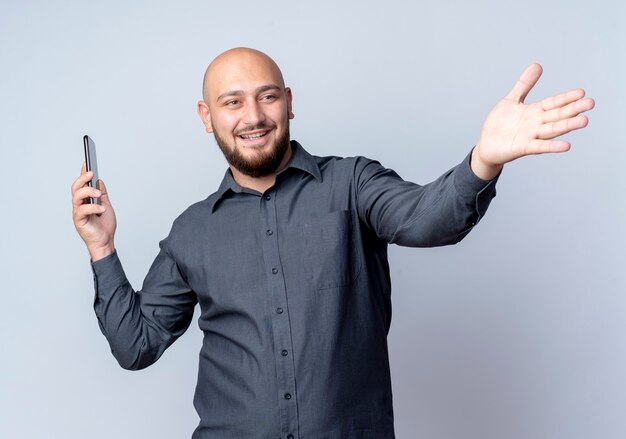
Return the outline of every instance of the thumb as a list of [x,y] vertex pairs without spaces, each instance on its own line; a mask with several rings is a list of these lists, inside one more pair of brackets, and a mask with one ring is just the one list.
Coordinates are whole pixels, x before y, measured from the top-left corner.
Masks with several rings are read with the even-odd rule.
[[111,206],[110,200],[108,194],[106,186],[103,180],[99,179],[98,180],[96,186],[101,191],[101,195],[100,199],[102,204],[106,206]]
[[539,79],[543,71],[541,65],[534,63],[527,67],[511,90],[505,98],[517,101],[519,103],[523,103],[526,97],[530,91],[535,85]]

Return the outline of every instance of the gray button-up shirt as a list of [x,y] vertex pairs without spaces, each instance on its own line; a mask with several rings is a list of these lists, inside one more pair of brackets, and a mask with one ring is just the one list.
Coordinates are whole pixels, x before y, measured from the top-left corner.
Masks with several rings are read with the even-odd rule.
[[116,253],[93,263],[96,294],[94,312],[115,356],[123,368],[140,369],[151,365],[189,326],[196,303],[202,308],[198,324],[204,335],[194,404],[201,420],[192,438],[383,439],[394,438],[391,384],[386,335],[391,321],[390,279],[387,255],[387,243],[418,247],[452,244],[461,240],[482,217],[495,193],[495,179],[489,182],[476,178],[468,164],[471,156],[430,184],[422,186],[402,180],[394,171],[382,167],[378,162],[361,157],[314,157],[292,140],[293,155],[286,168],[277,175],[275,185],[263,193],[238,186],[228,170],[217,192],[188,208],[175,220],[170,233],[160,244],[160,250],[139,292],[131,288]]

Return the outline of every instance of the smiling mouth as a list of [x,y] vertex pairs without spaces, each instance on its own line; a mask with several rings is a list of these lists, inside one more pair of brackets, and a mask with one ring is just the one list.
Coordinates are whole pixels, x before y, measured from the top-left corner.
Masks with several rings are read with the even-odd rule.
[[270,131],[264,131],[262,132],[255,133],[242,135],[237,136],[245,140],[253,140],[262,138],[266,136],[269,132]]

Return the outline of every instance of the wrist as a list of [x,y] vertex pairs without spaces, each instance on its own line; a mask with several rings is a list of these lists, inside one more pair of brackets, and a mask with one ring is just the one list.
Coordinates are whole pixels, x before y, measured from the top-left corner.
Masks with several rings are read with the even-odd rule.
[[486,161],[480,156],[479,145],[477,145],[472,152],[470,163],[471,170],[473,171],[475,175],[481,179],[486,181],[491,180],[499,174],[503,168],[503,164],[493,164]]
[[88,247],[88,251],[89,251],[92,262],[95,262],[113,253],[116,250],[112,242],[111,244],[103,247]]

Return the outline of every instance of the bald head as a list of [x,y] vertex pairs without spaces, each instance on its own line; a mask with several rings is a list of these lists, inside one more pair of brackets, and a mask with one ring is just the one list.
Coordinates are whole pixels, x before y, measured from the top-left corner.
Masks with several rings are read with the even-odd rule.
[[228,92],[230,88],[242,88],[249,80],[260,80],[269,81],[283,90],[285,86],[282,74],[277,64],[266,54],[255,49],[239,47],[228,50],[217,56],[209,65],[205,73],[203,83],[203,98],[207,105],[213,104],[222,93]]

